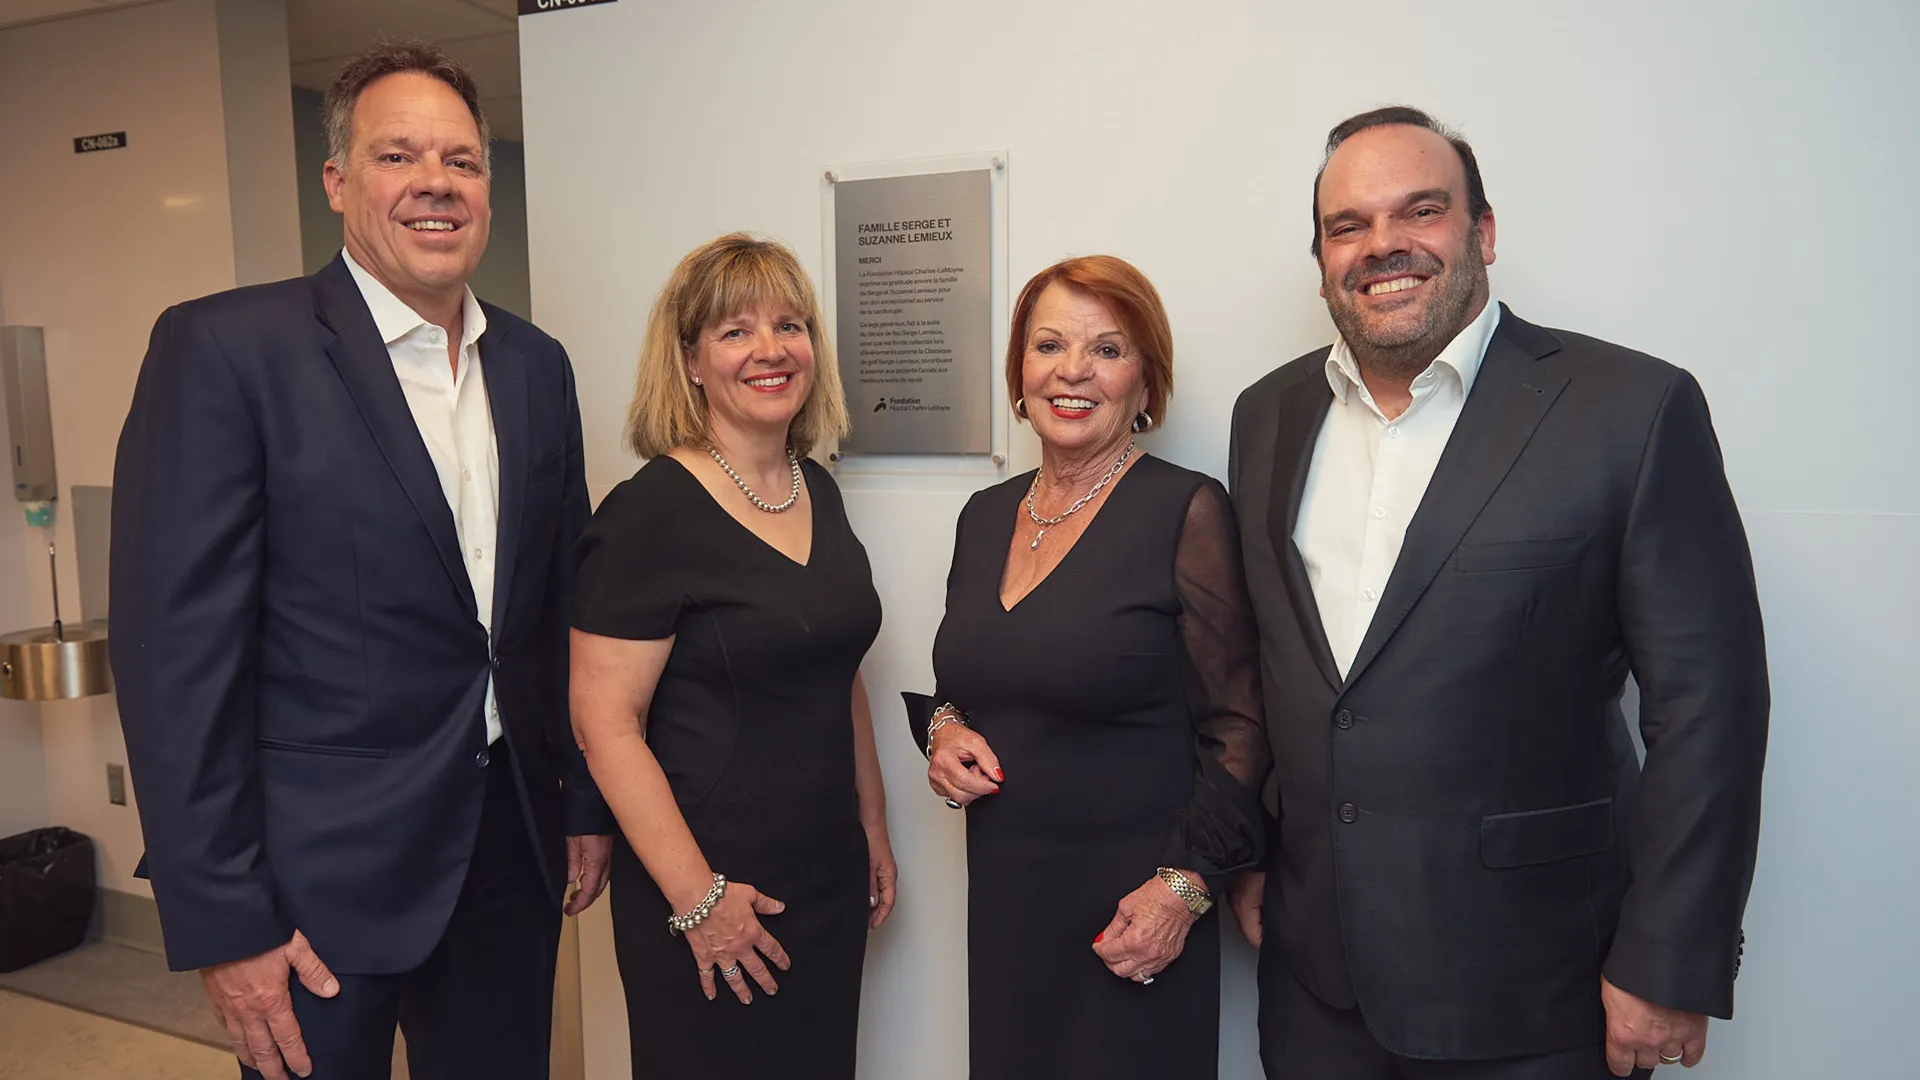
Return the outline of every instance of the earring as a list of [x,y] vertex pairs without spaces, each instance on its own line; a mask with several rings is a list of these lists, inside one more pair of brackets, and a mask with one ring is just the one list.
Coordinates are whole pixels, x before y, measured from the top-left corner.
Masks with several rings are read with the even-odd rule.
[[1135,433],[1146,433],[1152,430],[1155,425],[1152,417],[1143,411],[1137,414],[1131,425],[1131,430]]
[[1013,404],[1013,410],[1020,419],[1024,420],[1028,419],[1024,396],[1015,400]]
[[701,378],[697,376],[692,376],[692,383],[697,387],[704,386]]

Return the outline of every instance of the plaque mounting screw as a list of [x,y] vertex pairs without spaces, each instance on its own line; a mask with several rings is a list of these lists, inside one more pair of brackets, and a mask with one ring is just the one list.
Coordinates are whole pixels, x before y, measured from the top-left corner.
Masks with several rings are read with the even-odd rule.
[[992,461],[995,466],[998,467],[1004,466],[1006,462],[1004,455],[998,454],[994,454],[992,457]]
[[824,174],[825,180],[829,183],[837,183],[838,177],[836,172],[828,169]]
[[1006,166],[1006,162],[1004,158],[995,156],[991,162],[993,169],[997,171],[1004,170]]

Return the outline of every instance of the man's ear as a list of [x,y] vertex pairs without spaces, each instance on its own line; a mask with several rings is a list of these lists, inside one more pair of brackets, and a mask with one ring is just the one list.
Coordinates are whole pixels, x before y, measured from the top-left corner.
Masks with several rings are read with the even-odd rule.
[[344,213],[344,205],[342,194],[346,178],[344,172],[336,160],[329,158],[323,166],[323,184],[330,208],[337,213]]

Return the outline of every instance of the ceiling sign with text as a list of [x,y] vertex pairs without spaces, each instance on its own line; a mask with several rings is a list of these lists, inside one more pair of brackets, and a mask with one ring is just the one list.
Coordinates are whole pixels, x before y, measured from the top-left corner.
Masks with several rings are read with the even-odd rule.
[[518,14],[523,16],[616,2],[616,0],[519,0]]

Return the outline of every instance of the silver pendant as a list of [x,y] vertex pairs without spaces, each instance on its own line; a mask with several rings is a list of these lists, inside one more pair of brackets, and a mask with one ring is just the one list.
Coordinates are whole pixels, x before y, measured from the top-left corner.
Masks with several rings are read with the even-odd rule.
[[1037,534],[1035,538],[1030,545],[1030,550],[1035,550],[1045,535],[1046,529],[1041,529]]

